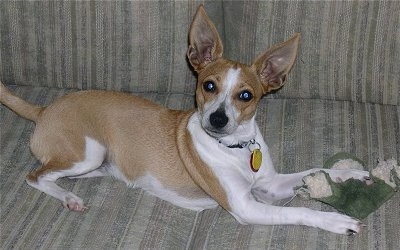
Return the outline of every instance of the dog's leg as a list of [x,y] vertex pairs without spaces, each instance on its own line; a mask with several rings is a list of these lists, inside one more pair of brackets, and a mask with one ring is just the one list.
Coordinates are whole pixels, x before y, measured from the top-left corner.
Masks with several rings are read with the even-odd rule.
[[99,168],[87,173],[79,175],[73,176],[68,176],[69,179],[73,179],[88,178],[99,177],[110,176],[110,174],[104,168],[100,167]]
[[74,194],[58,186],[55,182],[58,178],[57,173],[52,173],[40,177],[35,181],[27,179],[27,183],[31,186],[53,197],[62,201],[63,205],[72,211],[76,211],[83,212],[88,208],[84,205],[83,200]]
[[[56,198],[62,201],[63,205],[72,211],[79,211],[81,212],[87,209],[81,198],[70,192],[58,186],[55,182],[58,179],[64,177],[89,175],[93,175],[100,172],[95,170],[100,167],[105,157],[106,151],[105,147],[94,140],[86,137],[85,157],[83,161],[71,164],[72,163],[64,162],[51,161],[29,174],[27,179],[27,183],[43,192]],[[64,167],[67,165],[72,166],[68,168]],[[60,171],[60,165],[62,166]]]
[[[287,175],[273,174],[265,175],[264,179],[260,179],[256,183],[260,186],[259,197],[254,194],[255,187],[248,186],[250,183],[240,175],[231,174],[227,168],[223,177],[229,176],[228,179],[221,179],[228,197],[230,207],[227,210],[240,222],[246,224],[277,225],[304,225],[319,228],[336,233],[343,234],[351,234],[358,233],[362,227],[362,223],[357,220],[345,215],[335,212],[324,212],[302,207],[282,207],[263,203],[270,202],[278,198],[289,197],[294,194],[293,187],[297,186],[302,184],[302,177],[310,173],[317,171],[316,169],[304,172]],[[358,171],[362,173],[353,174],[359,178],[363,178],[363,171]],[[333,170],[333,175],[339,173]],[[345,177],[343,173],[339,175]]]
[[352,178],[364,181],[369,181],[369,172],[365,171],[351,169],[347,170],[323,169],[315,168],[306,171],[297,173],[289,174],[278,174],[272,178],[268,177],[267,178],[263,177],[257,180],[254,184],[251,191],[257,200],[267,203],[284,199],[289,198],[295,195],[294,190],[295,188],[303,185],[303,178],[308,175],[322,170],[328,173],[332,180],[336,182],[341,182],[346,180]]
[[231,214],[240,222],[246,224],[278,225],[303,225],[320,228],[331,232],[350,235],[357,233],[361,230],[363,224],[357,220],[345,215],[334,212],[323,212],[301,207],[282,207],[274,206],[258,202],[250,194],[236,195],[232,199],[231,206],[233,204]]

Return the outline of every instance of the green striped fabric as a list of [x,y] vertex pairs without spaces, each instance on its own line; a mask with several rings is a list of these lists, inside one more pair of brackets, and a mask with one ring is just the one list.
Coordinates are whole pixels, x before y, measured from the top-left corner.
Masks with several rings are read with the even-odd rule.
[[245,3],[233,1],[229,3],[224,3],[225,33],[227,51],[233,59],[251,63],[255,56],[274,44],[282,41],[288,38],[296,32],[300,32],[302,36],[297,62],[290,76],[290,87],[286,87],[278,93],[278,97],[295,98],[317,98],[379,103],[396,105],[400,104],[400,2],[396,1],[249,1]]
[[[199,2],[186,1],[34,1],[0,1],[0,73],[3,81],[27,85],[87,89],[111,89],[140,92],[158,92],[193,93],[195,78],[185,59],[188,27]],[[290,87],[286,87],[275,96],[282,98],[304,98],[344,100],[400,105],[400,1],[231,1],[227,2],[209,1],[205,5],[211,19],[215,22],[223,40],[227,57],[248,63],[269,47],[288,38],[295,32],[301,32],[302,36],[298,60],[289,79]]]
[[[225,53],[228,58],[248,63],[272,45],[288,38],[295,32],[301,32],[302,36],[298,59],[284,88],[262,100],[257,113],[258,123],[268,145],[277,170],[284,173],[295,172],[322,165],[325,159],[337,152],[342,151],[353,153],[371,168],[379,159],[400,158],[400,1],[0,1],[0,79],[19,95],[31,102],[45,105],[60,96],[79,89],[108,89],[134,92],[170,108],[185,109],[194,107],[194,91],[196,79],[185,58],[188,28],[198,4],[203,3],[210,17],[215,23],[225,45]],[[195,212],[174,206],[140,190],[127,188],[124,183],[111,178],[61,179],[58,184],[82,197],[90,208],[86,213],[69,212],[61,206],[60,202],[25,184],[26,173],[39,165],[29,151],[29,139],[35,124],[24,120],[0,104],[0,249],[319,249],[397,249],[400,244],[400,198],[398,194],[363,221],[368,227],[355,237],[342,236],[316,229],[299,226],[242,226],[221,207],[201,212]],[[304,206],[325,211],[333,210],[320,203],[295,198],[288,206]]]
[[[192,92],[195,79],[187,65],[185,58],[187,46],[187,29],[198,4],[182,1],[172,2],[158,1],[2,1],[0,5],[1,66],[0,70],[3,81],[27,85],[66,88],[93,89],[112,89],[141,92],[171,92],[183,93]],[[222,4],[209,4],[218,6]]]
[[[59,201],[32,188],[25,183],[25,175],[38,164],[29,151],[28,141],[34,127],[33,123],[27,122],[2,106],[0,107],[1,209],[0,221],[1,227],[0,249],[217,249],[361,249],[396,249],[400,244],[400,233],[398,226],[400,215],[400,196],[396,195],[378,210],[363,221],[368,226],[363,232],[354,237],[342,236],[316,229],[299,226],[242,226],[228,213],[220,207],[198,213],[177,207],[152,196],[139,189],[130,189],[122,182],[109,178],[96,178],[73,180],[65,178],[58,181],[59,185],[74,192],[84,200],[90,208],[86,213],[74,213],[64,209]],[[400,106],[326,100],[264,99],[260,104],[257,120],[264,135],[277,170],[284,173],[306,170],[311,167],[322,166],[324,159],[340,151],[345,151],[355,154],[371,167],[375,165],[378,159],[400,158]],[[35,103],[45,104],[70,91],[45,88],[21,87],[13,87],[17,94]],[[177,94],[150,94],[144,96],[171,108],[184,109],[193,107],[192,96]],[[333,210],[320,203],[295,198],[289,206],[304,206],[325,211]]]

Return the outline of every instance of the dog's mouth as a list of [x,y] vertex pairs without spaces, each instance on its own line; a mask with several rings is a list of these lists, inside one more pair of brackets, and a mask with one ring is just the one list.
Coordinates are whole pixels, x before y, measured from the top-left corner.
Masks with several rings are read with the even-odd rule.
[[223,137],[228,136],[234,133],[237,127],[237,126],[232,117],[226,114],[225,110],[221,108],[220,108],[210,114],[204,115],[203,115],[201,120],[201,124],[205,132],[212,137],[217,139]]
[[234,133],[237,127],[235,124],[232,124],[230,123],[223,127],[216,127],[212,125],[211,125],[209,121],[206,120],[202,122],[202,126],[205,132],[210,136],[217,139],[231,135]]
[[216,140],[221,144],[226,146],[230,148],[242,148],[244,143],[249,141],[254,137],[253,133],[244,134],[242,133],[238,133],[237,128],[239,127],[235,127],[231,132],[228,132],[223,130],[212,128],[208,128],[208,129],[203,127],[204,131],[212,138]]
[[223,137],[230,135],[232,133],[229,133],[222,129],[216,129],[212,127],[204,127],[203,125],[203,128],[208,135],[212,137],[217,139]]
[[209,130],[205,129],[206,133],[213,138],[217,139],[230,135],[227,133],[225,133],[217,131]]
[[202,116],[200,120],[201,126],[203,130],[207,134],[212,138],[218,140],[222,144],[228,146],[242,144],[243,142],[247,142],[254,138],[256,134],[256,126],[254,121],[254,117],[247,121],[241,122],[243,123],[238,123],[231,119],[223,126],[217,126],[213,125],[210,121],[206,115],[206,117]]

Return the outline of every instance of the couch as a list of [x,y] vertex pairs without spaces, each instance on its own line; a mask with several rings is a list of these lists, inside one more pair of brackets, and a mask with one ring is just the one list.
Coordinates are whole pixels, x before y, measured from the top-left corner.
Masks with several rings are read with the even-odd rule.
[[[269,47],[288,38],[297,31],[302,35],[297,61],[284,87],[262,99],[257,114],[257,121],[268,145],[276,168],[283,173],[295,172],[322,165],[325,159],[340,151],[352,153],[365,162],[368,168],[374,167],[379,159],[400,158],[400,2],[392,1],[128,1],[0,1],[0,79],[14,92],[30,102],[45,105],[58,97],[74,91],[86,89],[102,89],[122,91],[139,95],[173,109],[187,109],[195,107],[194,96],[196,78],[186,59],[188,27],[198,5],[204,3],[209,16],[215,23],[224,43],[224,53],[227,58],[249,63]],[[27,185],[24,177],[39,164],[29,151],[29,139],[35,124],[19,117],[0,104],[1,209],[0,224],[0,249],[295,249],[397,249],[400,245],[400,194],[395,196],[363,221],[367,226],[359,235],[349,237],[303,226],[275,226],[241,225],[230,214],[220,207],[200,212],[180,208],[154,197],[140,189],[127,188],[125,184],[112,178],[60,179],[58,184],[82,197],[90,208],[86,213],[69,212],[56,200]],[[323,211],[334,211],[330,206],[296,197],[287,206],[304,206]]]

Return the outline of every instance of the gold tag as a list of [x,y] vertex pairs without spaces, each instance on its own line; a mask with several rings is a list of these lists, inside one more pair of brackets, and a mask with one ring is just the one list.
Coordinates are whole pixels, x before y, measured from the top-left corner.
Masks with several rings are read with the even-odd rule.
[[250,161],[251,169],[255,172],[256,172],[260,169],[262,161],[262,154],[260,150],[260,149],[254,149],[252,152]]

